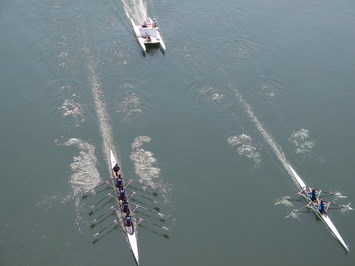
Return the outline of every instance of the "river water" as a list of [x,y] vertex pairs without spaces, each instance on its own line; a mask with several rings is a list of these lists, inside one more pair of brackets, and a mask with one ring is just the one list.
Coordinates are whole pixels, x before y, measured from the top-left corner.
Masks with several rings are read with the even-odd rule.
[[[306,211],[287,218],[291,210],[304,207],[304,201],[279,201],[285,196],[298,192],[288,169],[290,164],[306,183],[325,190],[337,192],[338,197],[325,198],[341,205],[355,202],[354,158],[355,68],[355,3],[351,1],[219,1],[157,1],[127,0],[103,1],[3,0],[0,5],[1,44],[0,49],[0,88],[1,208],[0,251],[1,265],[136,265],[123,233],[111,226],[97,237],[92,236],[110,224],[116,218],[109,213],[92,228],[91,222],[111,206],[109,199],[90,209],[109,192],[103,185],[84,199],[81,195],[110,177],[109,150],[113,150],[121,165],[124,177],[131,178],[159,188],[158,193],[135,185],[138,192],[148,198],[161,202],[159,206],[148,200],[136,199],[148,208],[168,215],[164,222],[150,212],[137,210],[136,216],[170,228],[169,232],[151,224],[141,223],[137,231],[141,265],[297,265],[308,262],[324,265],[354,265],[355,217],[353,212],[335,209],[328,213],[350,248],[348,255],[325,227],[312,213]],[[167,48],[166,53],[154,47],[143,54],[136,40],[128,16],[139,21],[147,16],[156,17]]]

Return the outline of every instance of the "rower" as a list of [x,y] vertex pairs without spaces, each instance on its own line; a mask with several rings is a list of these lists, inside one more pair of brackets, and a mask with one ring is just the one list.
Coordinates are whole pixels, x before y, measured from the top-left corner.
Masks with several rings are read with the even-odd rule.
[[118,164],[119,163],[116,163],[112,170],[113,170],[114,176],[117,177],[118,177],[118,176],[120,173],[120,168]]
[[314,202],[317,200],[316,195],[316,190],[310,187],[308,187],[308,197]]
[[125,196],[125,190],[122,186],[119,190],[119,199],[123,201],[126,197]]
[[126,215],[126,213],[130,213],[128,202],[126,199],[125,199],[122,205],[122,210]]
[[118,189],[119,188],[123,187],[123,180],[121,176],[121,174],[119,174],[118,177],[115,178],[115,185]]
[[129,227],[132,225],[132,221],[131,217],[129,213],[128,212],[125,216],[125,224],[128,228]]
[[323,200],[318,199],[317,202],[318,207],[318,211],[322,214],[326,214],[326,212],[324,208],[324,204]]

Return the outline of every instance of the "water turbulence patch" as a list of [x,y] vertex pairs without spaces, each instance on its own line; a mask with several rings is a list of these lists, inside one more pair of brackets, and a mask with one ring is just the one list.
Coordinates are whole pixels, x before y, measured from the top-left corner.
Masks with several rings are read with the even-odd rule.
[[140,181],[154,187],[158,188],[166,202],[168,202],[168,194],[171,189],[171,186],[163,182],[160,177],[161,171],[158,165],[157,159],[154,156],[153,152],[142,148],[145,144],[150,142],[151,138],[147,136],[139,136],[133,141],[132,146],[131,156],[130,157],[134,165],[136,175],[140,178]]
[[228,91],[224,89],[221,89],[222,86],[218,84],[214,83],[198,83],[194,85],[193,85],[191,89],[192,89],[194,93],[196,98],[201,101],[204,102],[211,104],[218,110],[216,111],[225,112],[232,112],[235,110],[236,106],[231,95],[229,95]]
[[248,84],[248,91],[255,100],[262,103],[271,103],[275,104],[277,102],[281,102],[279,101],[288,95],[285,92],[285,86],[278,82],[273,80],[267,79],[256,79],[258,80],[253,81]]
[[290,133],[289,140],[296,148],[296,153],[300,153],[302,154],[309,155],[312,151],[314,147],[315,143],[315,141],[311,139],[310,133],[308,130],[304,129],[295,129],[297,130],[292,130]]
[[237,151],[239,155],[248,157],[254,161],[256,167],[260,164],[261,160],[261,158],[260,154],[257,149],[253,143],[252,139],[248,135],[242,134],[240,135],[232,135],[227,138],[227,142]]

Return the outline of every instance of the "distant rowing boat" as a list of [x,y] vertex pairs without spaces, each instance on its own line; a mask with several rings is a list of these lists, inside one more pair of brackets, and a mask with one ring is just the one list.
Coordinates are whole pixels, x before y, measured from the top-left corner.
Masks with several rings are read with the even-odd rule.
[[[122,212],[122,208],[118,195],[118,190],[115,186],[114,177],[112,181],[113,185],[112,185],[115,189],[116,195],[115,199],[119,207],[119,210],[116,210],[116,214],[120,222],[120,219],[123,226],[129,243],[133,254],[137,264],[138,266],[139,264],[138,245],[134,222],[134,220],[132,217],[132,225],[128,227],[128,226],[125,225],[124,220],[124,213]],[[115,165],[117,162],[113,153],[111,149],[110,152],[111,166],[111,170]]]
[[306,201],[307,205],[306,205],[326,226],[333,235],[343,247],[346,251],[350,251],[348,246],[345,242],[335,226],[327,214],[323,214],[319,212],[317,208],[309,197],[308,195],[307,188],[306,184],[304,182],[291,166],[289,166],[289,170],[290,169],[297,184],[301,192],[300,195],[301,193],[302,198]]

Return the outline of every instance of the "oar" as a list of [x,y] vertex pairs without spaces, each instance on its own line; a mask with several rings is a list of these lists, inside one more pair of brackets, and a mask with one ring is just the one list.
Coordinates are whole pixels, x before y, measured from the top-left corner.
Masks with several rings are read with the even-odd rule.
[[137,204],[130,202],[128,203],[133,205],[137,207],[135,208],[141,208],[145,210],[158,215],[163,218],[166,218],[167,216],[167,215],[157,212],[151,210],[147,208]]
[[[136,202],[140,204],[145,206],[146,207],[154,208],[158,213],[160,210],[160,208],[158,207],[149,206],[147,203],[148,202],[145,202],[141,201],[136,198],[131,199],[133,200],[128,200],[130,204],[130,202]],[[130,196],[133,197],[133,195]]]
[[108,197],[113,195],[111,194],[113,193],[108,193],[107,196],[106,196],[98,202],[91,206],[91,208],[94,208],[96,206]]
[[115,220],[107,226],[98,232],[93,235],[95,238],[97,236],[105,230],[114,224],[117,224],[118,222],[117,218],[116,220]]
[[98,219],[105,215],[105,214],[111,210],[114,210],[114,207],[118,204],[115,204],[113,205],[107,210],[95,219],[92,221],[91,222],[91,223],[95,223]]
[[349,206],[345,205],[339,205],[332,202],[324,202],[330,205],[333,205],[338,207],[347,209],[352,210],[354,209]]
[[166,227],[160,225],[145,219],[141,218],[139,218],[139,222],[142,222],[143,221],[158,227],[162,228],[167,231],[170,231],[170,228]]
[[[127,179],[128,181],[134,183],[139,184],[143,186],[149,187],[153,189],[160,190],[158,188],[148,185],[139,181],[136,181],[132,179]],[[124,177],[123,179],[125,179]]]
[[96,189],[101,186],[109,183],[109,180],[107,180],[102,183],[89,190],[85,192],[82,192],[82,198],[85,199],[88,197],[88,193],[91,192],[91,191]]
[[107,180],[102,182],[104,183],[102,183],[87,191],[82,193],[84,195],[93,190],[94,190],[99,187],[103,185],[108,184],[110,180],[113,180],[111,179]]
[[137,195],[148,200],[153,202],[157,204],[161,204],[159,202],[151,199],[142,195],[135,192],[135,191],[130,190],[128,191],[132,191],[130,192],[134,195]]
[[321,194],[321,192],[332,195],[336,195],[336,193],[324,191],[325,190],[316,189],[315,190],[320,192]]
[[[288,197],[288,199],[290,199],[298,195],[301,195],[302,192],[297,192],[297,193],[293,195]],[[286,197],[287,197],[287,196],[286,195]]]

